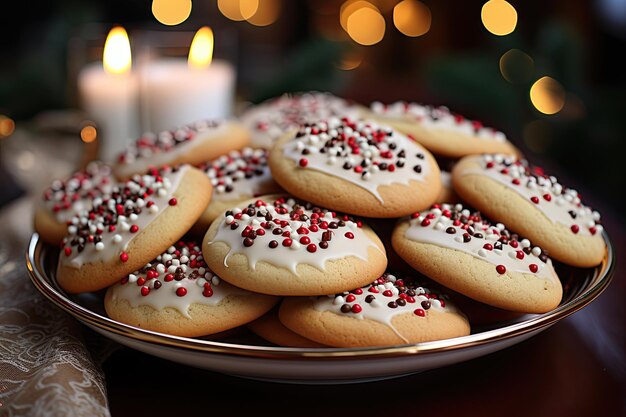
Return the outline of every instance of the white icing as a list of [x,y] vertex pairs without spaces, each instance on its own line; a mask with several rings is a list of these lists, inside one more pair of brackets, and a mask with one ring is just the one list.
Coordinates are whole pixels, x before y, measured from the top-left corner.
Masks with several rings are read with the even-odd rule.
[[[267,205],[254,208],[263,212],[263,217],[243,215],[242,210],[238,208],[233,210],[233,215],[223,217],[217,220],[219,224],[216,235],[208,245],[218,242],[225,242],[230,248],[224,260],[224,265],[228,267],[228,259],[233,254],[239,253],[246,256],[251,268],[255,269],[257,262],[263,261],[278,267],[283,267],[297,274],[297,266],[301,264],[307,264],[324,271],[326,261],[345,258],[351,256],[367,261],[368,257],[368,249],[372,247],[380,249],[353,220],[345,220],[345,226],[335,229],[318,227],[317,231],[311,231],[311,221],[292,220],[290,214],[297,203],[295,199],[289,199],[279,205],[280,210],[286,209],[287,213],[279,214],[271,201],[266,201]],[[251,246],[244,246],[242,233],[248,226],[255,231],[263,230],[263,235],[257,234]],[[328,231],[332,232],[332,238],[326,250],[319,245],[323,238],[323,233]],[[320,226],[323,222],[330,223],[340,221],[339,217],[333,218],[331,212],[327,212],[319,220]],[[279,228],[290,236],[276,235],[272,231]],[[311,217],[313,211],[302,208],[302,213]],[[299,234],[298,229],[304,226],[309,232]],[[272,240],[276,241],[278,246],[274,248],[268,247]],[[311,253],[308,249],[308,245],[315,245],[316,251]],[[305,236],[309,239],[310,243],[303,243],[299,240]],[[291,239],[291,246],[284,246],[283,242],[287,239]],[[265,214],[270,214],[273,219],[269,221],[265,221]],[[278,226],[274,221],[283,221],[286,226]],[[230,229],[233,223],[239,224],[235,230]],[[353,239],[346,237],[345,233],[352,233]],[[266,229],[262,225],[266,223],[272,229]]]
[[448,189],[452,188],[451,175],[449,172],[441,170],[440,173],[441,182],[443,187]]
[[373,102],[370,107],[373,112],[380,115],[396,119],[406,119],[417,122],[426,128],[431,129],[440,129],[458,132],[473,137],[484,139],[488,139],[503,142],[507,140],[505,134],[490,127],[485,127],[479,122],[473,121],[452,113],[447,107],[443,106],[436,107],[414,103],[399,101],[388,105],[378,102]]
[[[306,167],[299,166],[295,169],[312,169],[329,174],[350,182],[368,191],[384,204],[383,200],[378,191],[378,187],[383,185],[400,184],[408,185],[412,181],[423,182],[433,169],[425,156],[426,151],[421,145],[388,127],[367,121],[331,118],[301,129],[293,138],[282,145],[283,154],[298,164],[300,160],[306,159],[307,163]],[[346,142],[354,137],[358,154]],[[394,166],[394,171],[379,168],[381,163]],[[336,138],[338,139],[332,146],[325,148],[324,144]],[[419,165],[422,170],[418,173],[413,168]],[[369,145],[368,141],[375,142],[375,145]],[[349,164],[349,168],[344,168],[345,164]],[[324,153],[319,151],[326,148]]]
[[[478,174],[485,175],[514,191],[529,201],[553,223],[559,223],[570,228],[574,225],[578,226],[578,234],[590,236],[593,229],[597,235],[603,227],[596,223],[600,219],[600,215],[588,207],[582,204],[576,190],[567,188],[558,183],[556,177],[546,177],[539,175],[532,175],[525,160],[517,161],[515,158],[503,155],[485,155],[473,157],[482,169],[472,169],[465,171],[464,175]],[[536,198],[537,203],[532,202],[531,198]],[[573,219],[571,212],[577,216]],[[513,180],[520,181],[516,185]]]
[[331,117],[358,117],[358,109],[345,100],[329,93],[313,92],[308,93],[286,94],[266,101],[247,110],[241,117],[241,121],[252,133],[252,145],[270,149],[274,142],[281,137],[288,131],[297,128],[302,124],[314,122]]
[[151,167],[158,167],[169,164],[180,156],[193,152],[194,148],[201,146],[207,141],[211,141],[224,134],[230,123],[202,120],[171,131],[164,131],[157,134],[151,132],[145,134],[134,142],[129,144],[125,152],[121,154],[119,163],[116,169],[120,176],[127,177],[137,172],[145,172]]
[[[538,248],[527,255],[524,251],[521,243],[516,248],[503,243],[501,251],[495,248],[496,243],[505,229],[501,224],[494,226],[484,220],[469,221],[475,233],[480,233],[483,237],[470,236],[469,242],[464,242],[464,233],[468,233],[460,225],[454,226],[451,218],[445,215],[453,211],[464,211],[459,203],[455,207],[444,203],[440,209],[436,208],[423,212],[417,217],[409,220],[410,225],[405,232],[405,237],[414,241],[436,245],[445,248],[457,250],[496,265],[502,265],[506,267],[506,271],[513,271],[536,276],[552,281],[556,279],[556,275],[551,260],[547,258],[547,263],[542,262],[539,256],[542,251]],[[452,226],[455,230],[455,234],[449,234],[446,230]],[[484,248],[484,244],[491,244],[494,248],[490,250]],[[537,266],[537,272],[531,272],[531,264]],[[470,216],[469,210],[462,215]],[[517,258],[518,254],[522,259]]]
[[[413,313],[420,308],[426,316],[431,308],[440,312],[457,312],[456,308],[444,298],[443,307],[441,300],[427,288],[417,286],[412,288],[416,293],[409,302],[405,299],[406,304],[404,306],[397,304],[399,297],[399,290],[395,284],[396,278],[392,275],[381,278],[370,285],[361,288],[360,293],[353,291],[334,296],[320,297],[314,299],[314,309],[318,311],[329,311],[343,316],[371,320],[387,325],[405,342],[409,342],[392,324],[393,317],[406,313]],[[340,310],[346,303],[351,307],[357,304],[361,307],[361,311],[356,313],[352,311],[345,313]],[[388,302],[396,302],[397,308],[392,308],[388,306]],[[370,294],[375,300],[368,303],[366,299]],[[426,309],[421,302],[429,302],[430,306]],[[384,295],[385,290],[391,291],[391,295]],[[347,301],[347,297],[354,297],[353,301]],[[373,293],[371,289],[378,291]]]
[[[162,182],[157,182],[155,176],[147,174],[142,176],[136,175],[131,179],[117,186],[120,189],[128,189],[132,192],[139,195],[148,187],[158,191],[148,198],[153,203],[150,208],[157,207],[153,210],[142,210],[140,215],[132,215],[128,217],[121,215],[117,217],[114,231],[110,231],[103,224],[103,217],[98,215],[93,219],[88,219],[88,214],[85,210],[71,220],[75,226],[88,225],[90,234],[96,234],[96,230],[102,230],[101,236],[104,248],[97,249],[96,244],[86,243],[83,251],[79,253],[75,246],[68,245],[74,238],[83,239],[75,233],[68,236],[64,241],[67,247],[73,249],[69,257],[61,251],[60,261],[62,265],[80,268],[83,264],[98,261],[109,261],[125,251],[132,239],[160,215],[168,206],[169,201],[178,187],[182,178],[190,167],[189,165],[183,165],[175,172],[162,172]],[[102,202],[101,206],[95,206],[93,208],[102,207],[104,211],[116,212],[116,201],[112,198]],[[138,226],[138,232],[132,233],[132,225]],[[128,200],[126,204],[133,204]]]
[[[220,280],[209,270],[205,267],[192,267],[188,265],[191,261],[187,256],[186,260],[181,257],[177,266],[185,266],[185,275],[184,279],[166,281],[164,278],[167,271],[163,268],[158,276],[147,279],[147,272],[137,271],[127,277],[127,282],[115,284],[111,289],[112,300],[127,300],[132,307],[149,306],[157,310],[162,310],[169,307],[177,310],[186,317],[190,319],[189,309],[192,304],[201,304],[209,306],[217,306],[226,298],[230,296],[238,296],[251,295],[251,293]],[[158,257],[150,264],[158,272],[165,259],[167,252]],[[193,252],[195,261],[201,260],[200,248],[196,247]],[[176,294],[177,288],[184,288],[188,291],[183,297]],[[177,245],[176,249],[181,249],[182,254],[189,254],[189,249]],[[145,280],[141,286],[136,283],[141,277]],[[144,287],[148,289],[148,295],[141,295]],[[211,288],[211,292],[207,294],[205,290],[207,285]],[[155,282],[160,282],[160,287],[155,289]],[[197,277],[192,277],[195,270]]]

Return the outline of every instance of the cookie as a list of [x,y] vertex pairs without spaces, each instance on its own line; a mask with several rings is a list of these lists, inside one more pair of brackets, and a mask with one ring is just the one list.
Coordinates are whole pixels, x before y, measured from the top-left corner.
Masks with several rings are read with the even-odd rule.
[[208,268],[202,256],[200,246],[194,242],[179,241],[142,268],[124,277],[116,284],[107,289],[104,302],[105,309],[110,318],[139,328],[178,336],[193,337],[219,333],[245,324],[260,317],[273,307],[281,299],[272,296],[256,294],[233,286],[223,281]]
[[213,195],[209,205],[194,227],[195,232],[200,232],[203,237],[208,227],[213,220],[224,213],[228,209],[242,202],[261,195],[282,192],[281,188],[272,178],[267,161],[268,151],[262,148],[256,149],[247,147],[239,151],[232,151],[210,162],[196,166],[205,172],[211,180],[213,187]]
[[428,207],[433,204],[440,192],[441,186],[439,167],[430,153],[420,145],[390,128],[362,120],[332,118],[303,126],[280,139],[271,150],[269,162],[274,179],[288,192],[298,197],[322,206],[356,215],[377,218],[389,218],[400,217]]
[[528,313],[544,313],[558,306],[562,297],[562,286],[550,260],[538,246],[533,246],[530,241],[508,231],[502,223],[492,224],[478,212],[471,212],[460,204],[452,205],[445,204],[414,215],[399,222],[392,235],[392,244],[397,253],[419,272],[451,289],[483,303],[507,310]]
[[527,161],[501,155],[484,155],[464,158],[456,165],[452,173],[454,188],[463,199],[495,220],[505,223],[514,231],[527,237],[547,251],[552,258],[576,267],[592,267],[601,263],[607,252],[606,242],[602,236],[602,227],[599,213],[584,205],[578,192],[561,185],[555,177],[546,175],[541,168],[531,166]]
[[67,229],[69,221],[79,212],[90,208],[94,198],[108,195],[111,191],[115,182],[111,172],[111,167],[99,161],[95,161],[88,164],[84,170],[77,171],[64,180],[55,180],[43,193],[35,208],[34,221],[34,228],[44,241],[55,246],[59,244],[68,233]]
[[115,186],[108,197],[94,199],[92,208],[73,217],[68,228],[68,235],[63,241],[58,262],[57,279],[60,286],[68,292],[73,293],[96,291],[110,286],[126,275],[141,268],[181,238],[196,221],[208,205],[211,193],[197,193],[197,189],[210,190],[211,184],[207,176],[201,171],[188,165],[183,165],[179,167],[155,169],[144,175],[136,175],[130,180]]
[[442,185],[441,190],[435,202],[440,204],[447,203],[453,203],[460,202],[460,198],[454,190],[452,183],[452,178],[450,172],[441,170],[440,175]]
[[385,274],[371,284],[352,291],[330,296],[286,298],[281,304],[279,314],[280,321],[291,330],[307,338],[329,346],[350,348],[394,345],[416,343],[466,336],[470,334],[470,326],[466,317],[443,295],[432,291],[408,279],[397,279],[393,274]]
[[386,105],[379,102],[372,103],[369,111],[365,113],[366,117],[391,126],[414,139],[436,155],[451,158],[459,158],[470,154],[489,153],[519,154],[517,148],[507,140],[505,134],[492,128],[483,126],[481,122],[468,119],[452,112],[446,106],[431,106],[408,102],[399,101],[392,104]]
[[149,168],[187,163],[193,165],[200,164],[218,157],[232,150],[240,149],[248,145],[250,138],[249,132],[237,122],[226,121],[201,120],[170,131],[164,131],[157,134],[148,132],[127,146],[126,150],[119,155],[113,170],[118,179],[129,179],[132,175],[146,173]]
[[270,149],[278,139],[282,137],[286,132],[297,128],[302,124],[313,122],[332,117],[358,117],[363,107],[327,92],[312,91],[286,94],[269,99],[257,105],[251,106],[241,115],[240,120],[250,131],[252,146]]
[[275,307],[263,316],[247,324],[247,327],[258,336],[276,345],[286,347],[313,348],[327,347],[326,346],[308,339],[292,331],[282,324],[278,317],[278,308]]
[[359,220],[314,206],[310,203],[287,197],[266,196],[228,211],[219,219],[212,223],[206,234],[202,248],[207,265],[223,279],[236,286],[260,293],[285,296],[316,295],[339,292],[363,285],[383,273],[387,264],[384,246],[376,234]]

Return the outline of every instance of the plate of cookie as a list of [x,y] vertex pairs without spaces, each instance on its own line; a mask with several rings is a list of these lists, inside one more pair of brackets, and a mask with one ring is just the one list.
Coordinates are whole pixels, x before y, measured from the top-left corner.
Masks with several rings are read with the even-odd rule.
[[[202,121],[167,132],[142,136],[125,150],[114,165],[95,161],[65,179],[55,180],[36,204],[33,234],[25,257],[32,282],[45,297],[95,331],[130,348],[186,365],[243,377],[293,383],[350,383],[398,377],[487,355],[532,337],[592,302],[612,281],[615,254],[598,213],[583,204],[581,196],[526,160],[502,133],[455,114],[444,108],[409,103],[373,104],[370,109],[321,92],[276,98],[253,108],[238,121]],[[455,162],[443,169],[442,157]]]

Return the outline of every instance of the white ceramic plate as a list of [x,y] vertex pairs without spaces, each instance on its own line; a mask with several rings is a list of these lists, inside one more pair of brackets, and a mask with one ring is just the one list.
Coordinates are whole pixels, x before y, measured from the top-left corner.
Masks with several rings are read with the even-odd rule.
[[33,234],[26,255],[27,266],[33,283],[40,292],[55,304],[97,332],[124,345],[158,357],[191,366],[243,377],[294,383],[350,383],[397,377],[477,358],[516,344],[533,336],[592,302],[609,284],[613,275],[615,259],[612,245],[605,234],[609,251],[600,266],[590,269],[580,269],[556,265],[565,290],[563,300],[557,308],[545,314],[520,316],[514,319],[490,324],[474,330],[469,336],[424,343],[368,348],[287,348],[270,346],[256,339],[227,339],[219,341],[173,336],[137,328],[109,319],[102,306],[102,294],[93,293],[68,296],[56,283],[55,274],[58,250],[43,243],[37,234]]

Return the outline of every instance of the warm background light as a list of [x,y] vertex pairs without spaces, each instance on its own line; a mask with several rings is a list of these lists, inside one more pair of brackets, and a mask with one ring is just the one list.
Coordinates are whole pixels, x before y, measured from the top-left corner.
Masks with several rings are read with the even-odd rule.
[[170,26],[177,25],[185,21],[190,15],[192,8],[192,0],[153,0],[152,5],[152,12],[155,18],[162,24]]
[[514,31],[517,23],[517,13],[514,7],[509,3],[504,0],[490,0],[482,6],[481,17],[483,24],[488,31],[495,35],[502,36],[507,35]]
[[278,18],[279,13],[281,8],[281,0],[258,0],[258,4],[255,12],[252,16],[247,19],[248,22],[256,26],[267,26],[273,24]]
[[130,70],[132,62],[130,44],[127,32],[122,26],[115,26],[109,33],[106,40],[103,53],[103,64],[105,71],[115,74],[120,74]]
[[348,24],[347,26],[348,19],[351,15],[351,14],[360,9],[365,8],[370,8],[375,11],[380,12],[373,4],[368,1],[362,0],[347,0],[341,5],[339,15],[341,27],[348,33]]
[[2,115],[0,115],[0,138],[7,137],[9,136],[14,132],[15,128],[15,122],[10,118],[6,116]]
[[363,60],[363,57],[361,53],[356,51],[347,51],[343,56],[341,60],[337,65],[337,68],[346,71],[354,70],[360,66]]
[[542,113],[551,115],[559,112],[563,107],[565,103],[565,91],[559,82],[552,78],[547,76],[545,76],[536,81],[532,86],[530,90],[530,98],[533,105],[536,109]]
[[244,20],[251,18],[257,11],[259,6],[259,0],[239,0],[240,13]]
[[429,31],[430,29],[432,18],[431,12],[427,5],[417,0],[403,0],[394,7],[393,12],[393,18],[394,24],[399,31],[405,35],[411,37],[415,37],[423,35]]
[[241,21],[245,20],[241,12],[241,4],[240,0],[218,0],[217,2],[218,8],[222,14],[226,17],[231,20],[237,21]]
[[85,143],[89,143],[94,142],[97,136],[97,131],[95,127],[90,125],[83,127],[80,132],[80,136],[82,141]]
[[383,39],[385,31],[385,20],[376,7],[370,3],[364,2],[369,4],[361,7],[351,12],[347,18],[346,25],[346,30],[349,36],[357,43],[368,46],[373,45],[379,42]]
[[529,55],[518,49],[511,49],[502,55],[499,62],[500,71],[504,79],[511,83],[520,83],[529,81],[533,75],[534,69],[534,61]]
[[188,60],[189,66],[195,68],[207,68],[211,63],[213,54],[214,42],[214,38],[212,30],[206,26],[199,29],[193,39],[190,48]]

